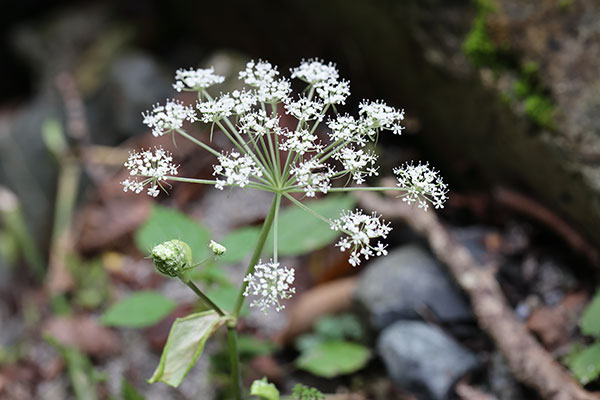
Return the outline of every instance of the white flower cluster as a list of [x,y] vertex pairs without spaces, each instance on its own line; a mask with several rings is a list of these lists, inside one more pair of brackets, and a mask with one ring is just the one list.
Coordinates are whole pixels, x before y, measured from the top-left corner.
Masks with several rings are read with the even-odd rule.
[[396,134],[400,135],[404,129],[401,125],[401,122],[404,118],[404,110],[397,110],[393,107],[387,105],[381,101],[371,102],[363,101],[359,106],[359,113],[373,130],[382,129],[389,130]]
[[233,185],[241,187],[245,187],[250,181],[250,176],[254,175],[258,177],[262,176],[262,172],[251,157],[247,155],[242,155],[236,151],[232,151],[229,155],[225,154],[221,154],[218,159],[221,164],[213,165],[214,172],[213,173],[214,176],[221,176],[225,177],[225,180],[217,179],[216,188],[222,190],[225,185]]
[[291,77],[300,79],[309,84],[314,84],[332,80],[336,80],[340,77],[336,66],[332,63],[325,65],[322,60],[310,59],[306,61],[303,59],[299,67],[293,68],[291,70]]
[[212,67],[205,69],[191,69],[187,70],[183,69],[177,69],[175,78],[176,80],[172,87],[179,92],[183,90],[196,91],[207,88],[216,84],[219,84],[223,82],[225,78],[214,73],[214,68]]
[[219,98],[197,103],[197,108],[200,113],[200,120],[205,123],[214,123],[231,115],[237,102],[228,94],[223,94]]
[[264,264],[259,262],[254,268],[253,273],[247,275],[243,280],[248,283],[243,294],[246,297],[250,295],[257,296],[250,304],[251,307],[258,307],[262,312],[266,313],[271,306],[275,306],[277,312],[284,309],[285,305],[281,304],[280,299],[289,299],[295,292],[295,288],[291,286],[295,279],[295,270],[292,268],[287,268],[282,266],[278,263],[269,262]]
[[[129,157],[124,166],[130,170],[130,175],[136,177],[132,179],[126,179],[121,183],[125,192],[129,190],[139,194],[144,188],[144,186],[149,185],[147,191],[148,195],[155,197],[159,194],[158,187],[162,188],[161,181],[166,181],[166,177],[170,175],[176,175],[178,166],[173,164],[172,155],[167,151],[161,148],[155,148],[154,154],[151,150],[142,150],[139,152],[134,151],[129,153]],[[144,177],[144,180],[139,181],[137,177]]]
[[412,163],[406,163],[402,166],[394,169],[393,171],[397,179],[397,186],[406,189],[407,193],[401,198],[409,204],[416,202],[420,208],[427,210],[429,206],[428,201],[437,209],[443,208],[444,204],[447,199],[448,188],[439,175],[437,171],[429,167],[428,163],[422,164],[419,162],[416,166]]
[[302,156],[308,152],[319,152],[324,146],[318,141],[318,137],[314,134],[305,129],[298,129],[293,131],[283,131],[282,134],[287,138],[280,145],[281,150],[288,151],[293,151]]
[[167,100],[165,105],[156,104],[153,108],[151,112],[143,113],[143,123],[152,129],[152,134],[156,137],[161,136],[174,130],[182,128],[184,121],[195,122],[197,119],[194,109],[190,106],[186,106],[182,102],[175,100]]
[[322,112],[324,107],[323,102],[309,100],[309,99],[305,97],[301,97],[298,101],[291,101],[285,104],[285,108],[288,114],[292,115],[292,116],[300,121],[307,121],[316,120],[321,121],[324,116]]
[[321,98],[324,104],[334,105],[337,104],[345,104],[346,98],[350,95],[349,82],[339,80],[339,73],[334,63],[324,64],[323,60],[312,59],[307,60],[303,60],[299,67],[291,69],[291,77],[300,79],[312,86],[316,89],[317,93]]
[[377,155],[373,152],[368,150],[358,149],[351,145],[341,149],[338,153],[334,154],[333,158],[341,162],[346,173],[349,173],[356,184],[361,184],[365,182],[365,177],[370,176],[378,176],[378,167],[374,165],[377,160]]
[[292,168],[292,173],[296,178],[298,185],[303,188],[307,197],[314,197],[317,190],[326,194],[331,187],[331,178],[336,174],[332,167],[324,163],[319,163],[315,158],[307,160]]
[[340,218],[331,222],[331,226],[332,230],[341,231],[349,236],[343,237],[335,244],[341,251],[350,250],[350,254],[349,263],[353,266],[358,266],[361,262],[361,255],[366,260],[373,256],[387,255],[386,245],[379,241],[374,247],[370,243],[372,239],[381,238],[386,238],[392,228],[382,220],[374,211],[371,215],[367,215],[358,209],[354,212],[348,211],[343,212]]
[[276,132],[281,134],[281,130],[279,122],[280,118],[276,115],[269,115],[263,110],[259,110],[254,112],[250,112],[240,117],[239,128],[240,132],[253,136],[264,136]]

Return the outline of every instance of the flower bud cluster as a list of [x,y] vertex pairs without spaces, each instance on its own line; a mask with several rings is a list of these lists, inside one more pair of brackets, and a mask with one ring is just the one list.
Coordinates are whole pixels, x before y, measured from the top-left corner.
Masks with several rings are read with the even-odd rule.
[[163,274],[172,277],[179,277],[187,270],[193,267],[192,251],[190,247],[184,242],[180,240],[171,240],[155,246],[151,251],[150,256],[157,270]]

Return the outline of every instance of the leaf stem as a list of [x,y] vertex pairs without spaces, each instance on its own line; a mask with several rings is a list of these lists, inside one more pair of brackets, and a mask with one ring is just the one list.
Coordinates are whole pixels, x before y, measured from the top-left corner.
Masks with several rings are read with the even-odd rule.
[[293,203],[313,216],[318,219],[329,225],[331,225],[331,221],[330,221],[315,211],[303,204],[292,196],[287,193],[284,193],[283,196],[284,196]]
[[182,278],[182,281],[194,291],[194,292],[205,304],[209,306],[216,311],[219,316],[225,316],[225,314],[223,310],[218,306],[206,295],[191,281],[184,281]]

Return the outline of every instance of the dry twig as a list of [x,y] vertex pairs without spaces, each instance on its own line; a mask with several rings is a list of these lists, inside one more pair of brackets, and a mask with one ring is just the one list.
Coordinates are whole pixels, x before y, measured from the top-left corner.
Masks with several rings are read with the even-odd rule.
[[434,212],[418,212],[400,200],[385,199],[375,194],[358,191],[357,196],[365,208],[380,211],[385,217],[401,219],[417,232],[426,238],[430,247],[440,261],[444,263],[457,282],[469,296],[475,314],[480,326],[492,339],[507,361],[510,368],[516,379],[533,388],[546,400],[600,400],[600,395],[586,391],[578,383],[535,339],[515,316],[505,298],[492,270],[485,268],[477,263],[468,250],[462,245],[454,240],[439,220]]

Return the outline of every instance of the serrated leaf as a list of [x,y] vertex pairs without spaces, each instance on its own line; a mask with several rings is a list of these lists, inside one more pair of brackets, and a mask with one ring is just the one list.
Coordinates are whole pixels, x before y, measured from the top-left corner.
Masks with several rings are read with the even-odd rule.
[[208,244],[210,240],[210,232],[205,226],[190,218],[182,212],[155,204],[149,217],[141,227],[135,232],[135,243],[141,253],[146,254],[156,245],[170,240],[177,239],[181,240],[187,243],[192,250],[194,262],[198,262],[209,255]]
[[[280,255],[287,256],[294,256],[304,254],[322,248],[336,240],[339,237],[340,233],[331,229],[330,225],[313,216],[297,206],[291,205],[280,212],[278,246]],[[334,219],[339,217],[342,211],[354,207],[355,202],[355,198],[351,196],[329,196],[323,199],[305,202],[304,204],[327,219]],[[271,254],[273,242],[272,233],[266,244]]]
[[154,373],[148,382],[153,383],[161,381],[175,387],[179,385],[192,367],[202,352],[207,339],[221,326],[226,322],[226,318],[218,316],[213,310],[192,314],[184,318],[179,318],[173,323],[165,346],[163,350],[159,364]]
[[364,367],[367,363],[370,357],[370,350],[365,346],[355,343],[337,340],[331,340],[319,343],[302,354],[295,362],[298,367],[307,371],[315,375],[327,378],[332,378],[339,375],[352,373]]
[[581,322],[581,329],[583,334],[597,337],[600,336],[600,291],[598,291],[594,297],[590,302],[586,308],[583,314]]
[[262,379],[254,381],[251,386],[250,393],[252,395],[257,396],[262,400],[279,400],[280,396],[279,392],[275,385],[267,381],[266,377]]
[[584,385],[598,378],[600,374],[600,343],[596,343],[586,348],[580,353],[573,357],[570,367],[578,380]]
[[158,322],[170,313],[175,307],[175,303],[158,292],[150,291],[139,291],[119,301],[111,306],[100,318],[100,322],[105,325],[111,326],[140,328],[152,325]]

